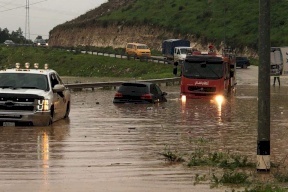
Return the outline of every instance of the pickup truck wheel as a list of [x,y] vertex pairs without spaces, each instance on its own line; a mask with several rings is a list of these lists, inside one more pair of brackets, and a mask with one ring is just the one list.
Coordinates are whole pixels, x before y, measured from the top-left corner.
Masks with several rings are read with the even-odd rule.
[[50,118],[48,124],[48,125],[52,125],[53,121],[54,113],[54,106],[52,106],[51,109]]
[[243,64],[242,68],[247,69],[247,64]]
[[68,102],[66,108],[66,112],[64,118],[68,118],[70,111],[70,102]]

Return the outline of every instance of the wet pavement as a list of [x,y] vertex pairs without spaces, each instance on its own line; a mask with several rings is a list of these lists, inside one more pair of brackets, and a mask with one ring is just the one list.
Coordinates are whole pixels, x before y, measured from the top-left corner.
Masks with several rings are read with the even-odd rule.
[[[179,99],[179,86],[161,87],[163,91],[168,92],[167,103],[153,105],[113,104],[112,99],[116,90],[101,90],[77,92],[73,92],[70,118],[56,122],[51,127],[0,127],[0,191],[15,192],[23,191],[36,192],[56,191],[61,192],[96,191],[127,192],[158,191],[224,191],[224,189],[210,189],[209,185],[193,185],[196,173],[209,174],[209,170],[200,167],[188,168],[183,164],[171,164],[166,162],[160,154],[168,147],[183,153],[191,151],[196,146],[190,141],[204,138],[209,140],[209,147],[211,151],[236,152],[243,155],[248,155],[251,160],[256,160],[257,120],[257,76],[248,74],[256,73],[252,67],[249,71],[239,71],[239,78],[237,91],[235,96],[227,100],[221,107],[209,100],[191,100],[183,104]],[[288,134],[288,103],[286,99],[288,95],[288,89],[284,78],[282,87],[271,87],[271,161],[278,162],[284,159],[288,152],[286,141]]]

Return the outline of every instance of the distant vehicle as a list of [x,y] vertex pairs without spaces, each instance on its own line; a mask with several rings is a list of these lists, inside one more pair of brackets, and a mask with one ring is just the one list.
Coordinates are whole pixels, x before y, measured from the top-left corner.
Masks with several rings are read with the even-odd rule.
[[250,60],[246,57],[241,57],[237,56],[236,59],[236,67],[240,67],[246,69],[249,65],[250,67]]
[[151,51],[149,47],[145,44],[139,43],[127,43],[125,51],[127,55],[137,57],[135,58],[146,57],[151,57]]
[[35,46],[48,46],[48,43],[43,39],[35,39],[33,43]]
[[145,104],[154,103],[167,102],[167,99],[164,97],[168,94],[166,92],[162,92],[158,85],[154,83],[140,82],[126,82],[128,83],[123,83],[119,88],[114,97],[113,103],[140,103]]
[[56,71],[49,69],[46,64],[45,69],[38,69],[37,64],[34,65],[34,69],[30,69],[28,63],[25,64],[25,68],[20,68],[20,66],[17,62],[15,69],[6,69],[0,71],[0,126],[12,126],[24,124],[38,126],[47,126],[53,123],[53,122],[69,116],[70,108],[70,92],[68,88],[66,88]]
[[270,52],[270,57],[271,61],[270,64],[271,68],[270,71],[270,75],[273,76],[284,75],[284,76],[288,75],[288,46],[284,47],[271,47]]
[[189,40],[179,39],[167,39],[162,42],[162,53],[164,57],[170,60],[173,60],[174,64],[175,65],[182,64],[185,59],[187,55],[188,54],[192,54],[193,50],[191,46],[190,48],[190,42]]
[[7,40],[3,43],[8,46],[11,45],[15,45],[15,43],[11,40]]

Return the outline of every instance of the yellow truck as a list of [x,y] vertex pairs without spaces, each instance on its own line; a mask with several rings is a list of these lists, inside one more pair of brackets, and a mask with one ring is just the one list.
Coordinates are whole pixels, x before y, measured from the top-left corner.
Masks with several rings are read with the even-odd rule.
[[145,44],[139,43],[127,43],[125,51],[128,56],[133,56],[137,58],[144,57],[151,57],[151,51],[149,47]]

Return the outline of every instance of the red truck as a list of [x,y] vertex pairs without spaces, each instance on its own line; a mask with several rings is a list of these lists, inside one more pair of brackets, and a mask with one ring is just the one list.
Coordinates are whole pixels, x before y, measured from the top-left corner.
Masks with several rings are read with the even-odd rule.
[[[209,46],[209,52],[204,52],[194,51],[191,55],[187,55],[185,61],[180,65],[181,67],[180,78],[181,76],[181,98],[187,99],[204,98],[216,98],[216,96],[227,96],[235,91],[236,81],[235,82],[236,69],[235,56],[230,49],[223,49],[220,55],[215,52],[213,46]],[[173,71],[174,75],[177,75],[177,66],[175,66]]]

